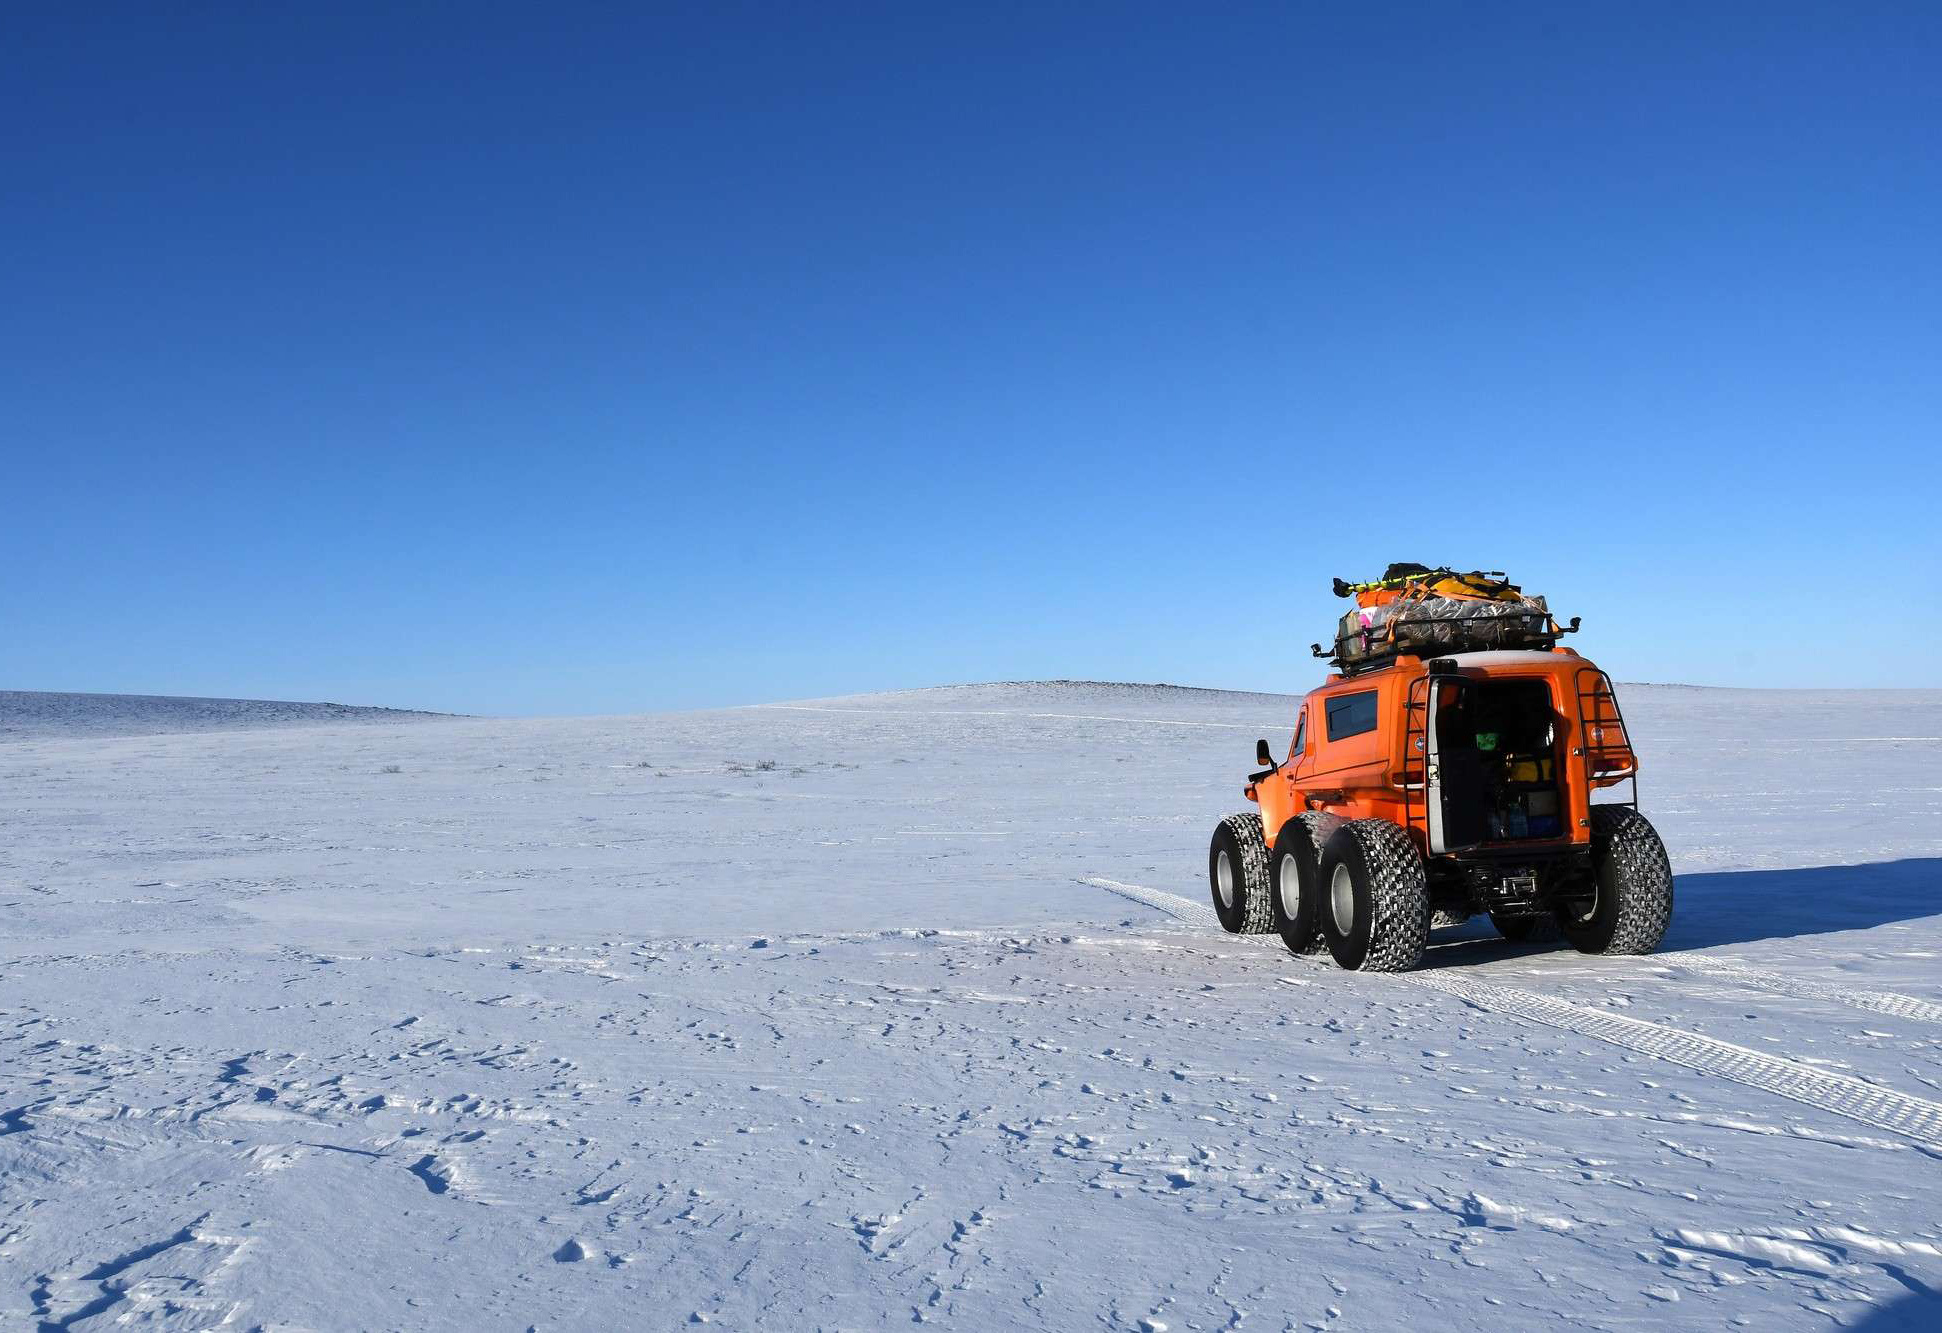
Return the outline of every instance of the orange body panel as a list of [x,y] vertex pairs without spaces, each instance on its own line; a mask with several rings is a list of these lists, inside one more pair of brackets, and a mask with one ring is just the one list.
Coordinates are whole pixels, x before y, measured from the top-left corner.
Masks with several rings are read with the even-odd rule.
[[[1382,818],[1403,826],[1427,854],[1427,821],[1424,792],[1407,784],[1422,782],[1424,756],[1408,754],[1410,702],[1430,689],[1427,662],[1407,655],[1389,666],[1346,678],[1334,677],[1306,697],[1295,725],[1303,743],[1298,751],[1292,746],[1281,768],[1251,785],[1247,793],[1258,802],[1269,846],[1287,819],[1305,810],[1323,811],[1345,818]],[[1532,679],[1548,683],[1557,720],[1557,770],[1563,797],[1564,835],[1542,843],[1524,842],[1532,851],[1590,843],[1589,810],[1592,790],[1630,779],[1637,766],[1604,673],[1569,648],[1548,651],[1455,654],[1457,675],[1477,680]],[[1368,702],[1345,700],[1374,693],[1374,727],[1332,740],[1329,734],[1329,704],[1368,712]],[[1357,723],[1345,717],[1343,730]]]

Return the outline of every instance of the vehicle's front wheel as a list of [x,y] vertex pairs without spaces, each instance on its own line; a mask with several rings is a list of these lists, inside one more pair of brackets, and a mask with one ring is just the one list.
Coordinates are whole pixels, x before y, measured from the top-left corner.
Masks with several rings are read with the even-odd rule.
[[1673,900],[1673,879],[1663,842],[1648,821],[1631,806],[1593,806],[1591,813],[1593,872],[1585,896],[1565,900],[1558,908],[1558,921],[1567,939],[1578,951],[1599,954],[1647,954],[1657,948],[1668,926]]
[[1209,870],[1212,901],[1221,926],[1231,934],[1266,934],[1276,929],[1269,880],[1269,857],[1260,816],[1252,812],[1230,815],[1217,826],[1210,845]]
[[1361,819],[1344,824],[1328,840],[1320,856],[1318,914],[1324,939],[1337,963],[1349,970],[1395,972],[1406,971],[1420,961],[1428,940],[1429,906],[1424,864],[1414,844],[1399,826],[1382,819]]
[[1325,816],[1305,812],[1286,821],[1277,835],[1271,862],[1272,901],[1276,928],[1289,952],[1299,955],[1319,952],[1326,947],[1317,935],[1318,851],[1315,839],[1316,829]]

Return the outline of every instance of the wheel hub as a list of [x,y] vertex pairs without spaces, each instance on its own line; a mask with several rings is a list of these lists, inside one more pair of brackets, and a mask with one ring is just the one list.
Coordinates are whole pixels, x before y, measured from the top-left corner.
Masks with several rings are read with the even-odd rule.
[[1228,852],[1224,849],[1218,853],[1216,863],[1216,882],[1222,905],[1231,908],[1234,902],[1234,878],[1233,869]]
[[1330,887],[1330,909],[1337,932],[1344,937],[1351,935],[1355,922],[1354,884],[1349,869],[1346,865],[1338,865],[1333,874]]

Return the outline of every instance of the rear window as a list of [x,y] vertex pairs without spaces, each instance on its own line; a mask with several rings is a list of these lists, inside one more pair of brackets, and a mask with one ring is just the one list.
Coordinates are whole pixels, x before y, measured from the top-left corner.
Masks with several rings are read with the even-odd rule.
[[1373,731],[1377,726],[1377,690],[1331,697],[1325,703],[1327,735],[1331,742]]

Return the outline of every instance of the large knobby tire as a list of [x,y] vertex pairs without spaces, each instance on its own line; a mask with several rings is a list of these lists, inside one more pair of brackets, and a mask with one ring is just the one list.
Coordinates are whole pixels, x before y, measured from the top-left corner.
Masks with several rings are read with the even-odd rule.
[[1269,877],[1269,857],[1260,816],[1252,812],[1230,815],[1217,826],[1210,845],[1209,860],[1210,887],[1216,915],[1226,932],[1238,934],[1267,934],[1275,929]]
[[1550,915],[1513,915],[1494,912],[1489,914],[1493,925],[1504,939],[1521,943],[1553,943],[1561,939],[1561,929],[1557,920]]
[[1578,951],[1597,954],[1646,954],[1655,950],[1667,929],[1673,902],[1673,879],[1663,842],[1647,820],[1630,806],[1593,806],[1591,813],[1593,868],[1590,899],[1567,900],[1558,907],[1558,921],[1567,939]]
[[1320,857],[1318,879],[1318,913],[1322,934],[1335,961],[1346,970],[1401,972],[1416,965],[1426,948],[1430,915],[1424,864],[1414,844],[1399,826],[1382,819],[1361,819],[1344,824],[1327,840]]
[[1326,817],[1311,812],[1297,815],[1284,823],[1277,836],[1271,859],[1270,878],[1275,927],[1288,951],[1299,955],[1323,952],[1326,948],[1317,931],[1319,853],[1316,843],[1316,830]]

